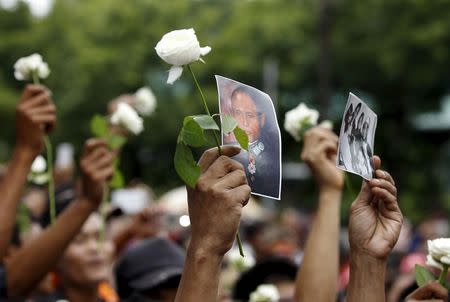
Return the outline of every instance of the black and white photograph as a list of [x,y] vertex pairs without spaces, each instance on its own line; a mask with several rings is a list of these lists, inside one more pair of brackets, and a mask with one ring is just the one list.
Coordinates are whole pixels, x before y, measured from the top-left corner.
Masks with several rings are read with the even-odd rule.
[[377,115],[358,97],[350,93],[343,116],[339,139],[339,144],[337,162],[338,167],[346,171],[359,175],[368,181],[373,178],[374,166],[372,161],[374,146],[374,140],[377,123]]
[[[281,136],[273,103],[269,95],[255,88],[227,78],[216,75],[219,98],[219,104],[221,117],[225,115],[229,114],[235,118],[239,127],[245,131],[249,139],[249,151],[242,150],[239,155],[234,156],[236,160],[243,164],[249,184],[252,189],[252,194],[280,200],[281,182]],[[222,133],[222,144],[238,144],[233,134],[226,134]]]

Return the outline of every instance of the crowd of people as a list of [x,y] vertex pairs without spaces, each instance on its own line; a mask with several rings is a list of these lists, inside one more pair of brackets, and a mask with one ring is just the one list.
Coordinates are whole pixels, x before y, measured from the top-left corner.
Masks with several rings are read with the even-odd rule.
[[[16,111],[16,138],[12,156],[0,179],[0,254],[2,261],[0,268],[0,301],[64,301],[79,302],[152,301],[169,302],[230,301],[277,302],[300,301],[304,302],[346,301],[350,302],[447,301],[448,290],[435,281],[417,288],[414,277],[414,264],[425,264],[425,240],[448,235],[449,227],[446,217],[435,215],[414,228],[402,214],[397,199],[397,188],[391,174],[383,169],[380,157],[373,156],[374,179],[362,182],[361,189],[351,206],[348,226],[340,226],[340,213],[344,183],[344,173],[336,167],[338,137],[330,130],[316,126],[306,132],[300,157],[310,168],[318,189],[317,211],[312,215],[295,209],[284,209],[276,213],[262,207],[251,197],[244,166],[231,158],[241,151],[236,145],[206,150],[199,161],[201,175],[195,188],[187,187],[187,206],[189,218],[176,216],[171,211],[173,207],[165,207],[154,201],[150,189],[141,183],[133,182],[127,187],[147,193],[147,205],[134,214],[121,207],[101,206],[107,183],[114,173],[115,159],[121,150],[110,150],[104,140],[91,138],[86,141],[78,166],[79,174],[73,165],[55,170],[57,219],[52,223],[49,217],[47,187],[28,185],[27,178],[32,162],[44,149],[43,138],[57,126],[56,112],[49,89],[40,85],[27,85],[23,92]],[[277,291],[274,298],[257,297],[255,293],[263,285],[269,285]],[[28,228],[21,228],[17,216],[24,205],[29,223]],[[245,257],[241,257],[234,243],[238,230],[243,240]]]

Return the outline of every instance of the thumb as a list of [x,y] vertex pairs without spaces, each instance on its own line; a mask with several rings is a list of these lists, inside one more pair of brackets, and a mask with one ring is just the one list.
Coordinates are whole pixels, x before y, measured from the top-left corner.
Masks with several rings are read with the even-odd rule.
[[217,147],[212,148],[204,152],[198,163],[202,171],[206,171],[213,162],[221,155],[231,157],[240,153],[241,150],[240,147],[231,145],[220,146],[220,154]]

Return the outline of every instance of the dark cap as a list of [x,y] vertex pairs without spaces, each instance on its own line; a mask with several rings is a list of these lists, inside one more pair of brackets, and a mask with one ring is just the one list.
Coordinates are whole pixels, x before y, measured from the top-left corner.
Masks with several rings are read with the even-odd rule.
[[124,253],[117,263],[115,269],[115,276],[119,296],[124,299],[129,297],[134,294],[147,292],[158,287],[166,282],[175,278],[181,278],[185,257],[184,251],[179,247],[167,239],[159,238],[152,238],[141,242]]
[[248,301],[250,295],[259,285],[269,283],[275,283],[281,281],[295,281],[298,268],[290,259],[282,257],[275,257],[256,264],[256,265],[247,271],[243,273],[237,281],[233,290],[233,299],[240,301]]

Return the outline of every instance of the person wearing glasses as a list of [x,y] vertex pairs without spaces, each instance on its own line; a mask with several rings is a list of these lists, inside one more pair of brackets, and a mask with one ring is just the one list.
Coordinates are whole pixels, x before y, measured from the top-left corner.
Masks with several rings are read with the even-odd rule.
[[253,192],[262,195],[274,197],[279,197],[280,161],[280,146],[277,122],[270,100],[265,99],[266,95],[262,94],[255,89],[244,85],[235,88],[231,95],[231,114],[236,120],[239,127],[245,131],[249,139],[249,148],[248,152],[241,152],[236,159],[243,164],[249,184]]

